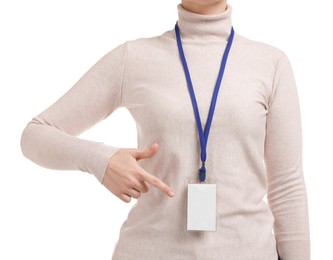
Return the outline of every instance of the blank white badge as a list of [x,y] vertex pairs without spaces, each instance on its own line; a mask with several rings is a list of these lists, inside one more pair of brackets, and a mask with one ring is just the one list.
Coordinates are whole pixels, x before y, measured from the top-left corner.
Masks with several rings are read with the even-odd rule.
[[217,194],[216,189],[216,184],[188,184],[187,222],[187,230],[210,231],[216,231],[216,198]]

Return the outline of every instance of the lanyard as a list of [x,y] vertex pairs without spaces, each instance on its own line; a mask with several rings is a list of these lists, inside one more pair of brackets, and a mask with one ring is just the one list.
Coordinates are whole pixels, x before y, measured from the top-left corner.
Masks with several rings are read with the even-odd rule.
[[205,128],[203,134],[203,131],[200,117],[197,104],[193,87],[189,71],[185,57],[182,45],[178,24],[178,21],[175,26],[175,30],[177,42],[179,53],[183,66],[191,98],[196,120],[200,142],[201,150],[201,157],[202,165],[199,171],[199,178],[200,182],[204,182],[206,178],[206,170],[205,166],[206,156],[206,150],[209,132],[213,116],[217,98],[219,90],[223,76],[229,52],[233,41],[234,35],[234,30],[231,26],[231,32],[229,36],[228,42],[224,52],[218,77],[214,91],[208,116]]

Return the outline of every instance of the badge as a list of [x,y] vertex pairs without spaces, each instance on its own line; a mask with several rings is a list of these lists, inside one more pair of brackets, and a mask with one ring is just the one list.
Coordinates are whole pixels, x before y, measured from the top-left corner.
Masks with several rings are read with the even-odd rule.
[[217,188],[217,184],[205,183],[188,183],[187,206],[187,230],[198,231],[216,231],[216,208]]

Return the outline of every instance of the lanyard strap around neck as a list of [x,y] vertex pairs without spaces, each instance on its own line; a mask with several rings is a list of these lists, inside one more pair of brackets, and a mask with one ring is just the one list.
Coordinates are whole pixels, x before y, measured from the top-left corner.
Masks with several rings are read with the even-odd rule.
[[199,178],[200,182],[204,182],[206,178],[206,170],[205,166],[206,156],[206,150],[209,132],[213,116],[217,98],[219,90],[222,80],[227,60],[230,49],[233,41],[234,35],[234,30],[231,26],[231,32],[229,36],[228,42],[224,52],[218,77],[214,91],[205,128],[203,133],[202,126],[197,104],[193,87],[189,71],[185,57],[182,45],[178,24],[178,21],[175,26],[175,29],[179,53],[183,66],[191,98],[196,120],[200,142],[201,150],[201,156],[202,166],[199,170]]

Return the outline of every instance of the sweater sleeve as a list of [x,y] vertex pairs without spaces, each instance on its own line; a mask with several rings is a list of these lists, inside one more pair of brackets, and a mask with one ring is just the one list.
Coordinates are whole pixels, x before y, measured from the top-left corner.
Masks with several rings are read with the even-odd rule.
[[269,205],[275,219],[274,228],[274,232],[277,243],[277,249],[281,260],[310,260],[310,249],[309,226],[307,195],[303,173],[302,152],[302,136],[300,106],[295,80],[290,62],[287,56],[283,53],[277,64],[271,95],[269,100],[266,127],[265,152],[264,159],[266,168],[268,185],[267,198]]
[[24,156],[39,165],[47,168],[61,170],[78,170],[93,174],[101,184],[109,160],[120,148],[102,143],[83,139],[77,136],[83,132],[108,116],[121,105],[122,83],[122,79],[126,54],[126,43],[123,43],[107,53],[99,60],[76,82],[72,88],[47,109],[35,117],[28,123],[23,132],[21,138],[21,149]]

